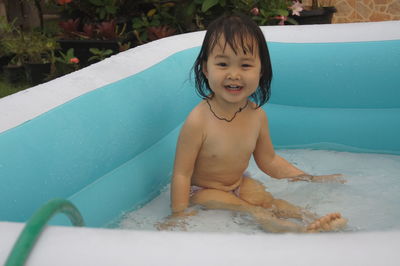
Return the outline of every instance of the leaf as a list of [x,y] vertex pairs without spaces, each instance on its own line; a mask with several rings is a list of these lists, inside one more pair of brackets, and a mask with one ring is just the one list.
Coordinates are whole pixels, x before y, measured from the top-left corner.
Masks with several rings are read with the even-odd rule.
[[103,54],[106,55],[110,55],[114,52],[110,49],[108,49],[104,51]]
[[157,11],[155,8],[152,9],[147,12],[147,17],[151,17],[154,16]]
[[134,18],[132,24],[133,22],[132,26],[134,29],[138,29],[144,26],[144,24],[142,20],[138,18]]
[[202,12],[205,12],[209,10],[209,9],[217,4],[218,4],[219,0],[205,0],[202,5]]
[[69,48],[67,51],[66,58],[70,58],[74,57],[74,48]]
[[289,15],[289,11],[287,10],[282,9],[278,9],[277,8],[276,13],[282,16],[286,16],[287,17]]
[[115,14],[117,10],[117,8],[112,6],[106,6],[105,8],[107,12],[111,14]]
[[294,25],[298,25],[299,23],[294,19],[290,17],[287,18],[287,22],[288,22]]
[[144,31],[141,35],[140,37],[142,41],[147,41],[148,38],[147,31]]
[[185,8],[184,12],[183,10],[185,16],[188,17],[192,17],[196,10],[196,4],[197,3],[193,2],[186,8]]
[[101,51],[97,48],[90,48],[89,51],[94,54],[99,54],[100,52]]
[[103,1],[101,0],[90,0],[90,3],[96,6],[103,6]]
[[98,58],[98,56],[92,56],[87,60],[90,62],[94,60],[97,60]]
[[107,16],[105,15],[107,15],[105,10],[103,8],[100,12],[100,18],[103,19]]

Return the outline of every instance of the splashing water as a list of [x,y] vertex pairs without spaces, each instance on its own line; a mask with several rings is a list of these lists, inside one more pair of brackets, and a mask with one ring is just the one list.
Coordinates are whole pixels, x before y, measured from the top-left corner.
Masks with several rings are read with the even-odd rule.
[[[283,199],[321,215],[333,212],[339,212],[350,221],[344,231],[367,231],[400,229],[400,156],[381,154],[369,154],[342,152],[314,150],[279,150],[279,154],[297,167],[310,174],[318,175],[342,173],[347,181],[345,184],[329,183],[291,182],[271,178],[258,169],[255,162],[251,160],[248,170],[253,178],[260,180],[275,197]],[[196,216],[188,218],[185,226],[187,231],[214,232],[239,232],[251,234],[264,232],[246,215],[218,210],[204,210],[197,208],[199,212]],[[119,223],[119,227],[124,229],[145,230],[157,230],[155,225],[170,214],[169,185],[159,196],[142,208],[125,215]],[[179,227],[174,230],[181,230]]]

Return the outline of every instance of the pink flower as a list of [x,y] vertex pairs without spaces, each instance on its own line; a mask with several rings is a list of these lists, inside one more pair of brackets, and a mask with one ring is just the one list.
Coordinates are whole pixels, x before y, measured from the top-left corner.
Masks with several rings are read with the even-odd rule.
[[293,1],[293,5],[288,8],[292,9],[292,14],[298,16],[300,16],[300,13],[303,9],[302,3],[300,3],[300,2],[296,0],[297,1]]
[[255,8],[251,9],[250,13],[251,13],[256,16],[258,16],[260,12],[258,8],[257,7],[253,7]]
[[68,61],[71,63],[79,64],[77,63],[79,63],[79,59],[75,57],[73,58],[72,58]]

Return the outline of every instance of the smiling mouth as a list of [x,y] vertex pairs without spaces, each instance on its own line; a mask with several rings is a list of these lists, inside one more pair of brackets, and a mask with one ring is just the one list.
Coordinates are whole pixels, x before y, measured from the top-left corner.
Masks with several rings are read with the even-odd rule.
[[232,85],[228,85],[224,87],[229,91],[233,91],[233,92],[242,90],[243,87],[242,86]]

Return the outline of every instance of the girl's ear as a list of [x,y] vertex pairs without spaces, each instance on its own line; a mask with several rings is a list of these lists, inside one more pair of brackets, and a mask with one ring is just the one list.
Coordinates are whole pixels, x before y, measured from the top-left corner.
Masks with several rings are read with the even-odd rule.
[[202,66],[202,71],[206,78],[208,79],[208,72],[207,65],[207,61],[203,61]]

